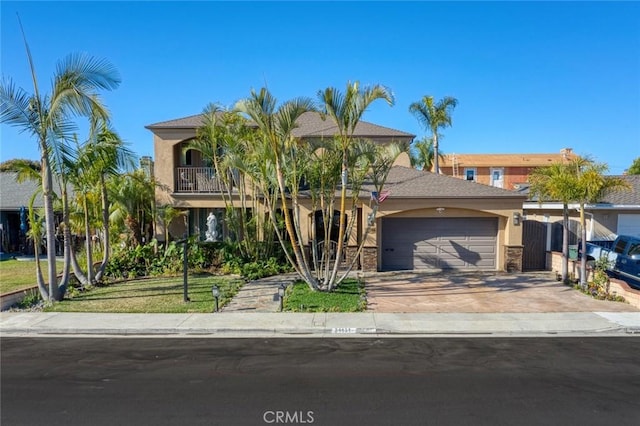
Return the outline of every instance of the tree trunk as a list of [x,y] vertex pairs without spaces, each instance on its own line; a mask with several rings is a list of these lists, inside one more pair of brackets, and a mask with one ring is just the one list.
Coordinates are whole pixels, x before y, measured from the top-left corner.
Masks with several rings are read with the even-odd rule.
[[141,245],[141,234],[139,224],[136,218],[132,216],[127,216],[125,220],[126,225],[129,230],[130,237],[132,240],[134,246],[138,246]]
[[92,241],[89,220],[88,202],[86,194],[84,194],[84,199],[83,208],[85,224],[85,247],[87,259],[87,279],[89,283],[94,283],[93,272],[93,265],[92,246],[91,248]]
[[301,249],[298,243],[295,230],[293,229],[286,202],[285,184],[279,159],[276,155],[275,166],[280,195],[286,230],[292,245],[297,266],[297,270],[301,274],[301,278],[313,289],[317,289],[317,282],[311,273],[308,265],[304,261]]
[[586,242],[587,236],[586,231],[585,208],[584,203],[580,203],[580,212],[581,234],[581,252],[582,254],[581,258],[580,272],[580,285],[586,288],[587,283],[586,276]]
[[[330,277],[328,282],[326,283],[327,291],[330,291],[333,287],[336,280],[338,269],[342,255],[344,243],[344,232],[345,234],[344,219],[346,207],[346,194],[348,179],[348,154],[345,148],[343,152],[341,183],[340,213],[339,224],[338,238],[335,263]],[[330,216],[333,216],[332,211]]]
[[110,248],[109,223],[109,206],[107,190],[104,175],[100,175],[100,180],[102,204],[102,211],[103,229],[104,233],[103,238],[103,259],[96,273],[95,280],[97,281],[101,281],[107,265],[108,264]]
[[63,214],[64,234],[64,260],[62,277],[58,287],[58,295],[57,300],[59,301],[63,299],[69,283],[70,270],[71,264],[72,239],[71,237],[69,212],[68,199],[66,187],[66,183],[62,182],[61,184],[62,190]]
[[569,220],[568,205],[565,203],[563,206],[563,235],[562,258],[562,280],[566,285],[568,282],[568,268],[569,234]]
[[34,249],[36,268],[36,280],[41,297],[45,301],[50,300],[49,294],[43,278],[41,267],[40,258],[40,248],[41,242],[40,238],[34,235],[33,242],[34,240]]
[[434,164],[434,172],[435,174],[439,174],[439,161],[438,142],[437,131],[433,131],[433,142],[434,156],[433,160]]
[[46,243],[47,252],[49,288],[48,295],[50,301],[58,300],[59,293],[56,270],[56,263],[55,242],[52,248],[52,242],[55,241],[55,221],[52,196],[52,179],[48,156],[48,150],[45,142],[41,140],[41,159],[42,169],[41,173],[44,205],[45,209]]

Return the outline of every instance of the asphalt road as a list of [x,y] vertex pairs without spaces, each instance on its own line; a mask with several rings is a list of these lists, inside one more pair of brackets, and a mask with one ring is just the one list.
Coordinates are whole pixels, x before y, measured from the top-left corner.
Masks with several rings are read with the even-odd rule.
[[638,425],[640,420],[640,337],[580,338],[392,338],[280,339],[52,338],[1,338],[1,425],[253,425],[276,424],[366,425]]

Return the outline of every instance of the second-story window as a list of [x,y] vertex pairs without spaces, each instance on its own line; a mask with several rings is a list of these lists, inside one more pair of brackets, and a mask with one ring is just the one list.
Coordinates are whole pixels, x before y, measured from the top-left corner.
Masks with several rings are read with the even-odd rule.
[[476,179],[476,169],[474,168],[465,168],[465,179],[469,181],[475,181]]

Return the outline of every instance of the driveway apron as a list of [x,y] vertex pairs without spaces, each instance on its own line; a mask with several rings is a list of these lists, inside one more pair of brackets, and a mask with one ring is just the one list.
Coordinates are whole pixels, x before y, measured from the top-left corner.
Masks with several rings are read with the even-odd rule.
[[443,312],[452,313],[503,313],[560,312],[638,312],[638,309],[626,303],[609,301],[597,300],[553,279],[551,272],[519,273],[458,273],[454,272],[430,273],[409,271],[370,273],[365,275],[365,285],[367,294],[368,310],[376,312],[401,313],[412,313],[416,312],[431,313]]

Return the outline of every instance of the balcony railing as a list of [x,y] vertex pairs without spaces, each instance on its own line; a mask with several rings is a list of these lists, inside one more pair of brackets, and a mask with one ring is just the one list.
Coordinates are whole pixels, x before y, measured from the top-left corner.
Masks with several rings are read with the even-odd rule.
[[213,168],[209,167],[177,167],[176,172],[175,193],[219,193],[226,190],[224,183],[216,176]]

